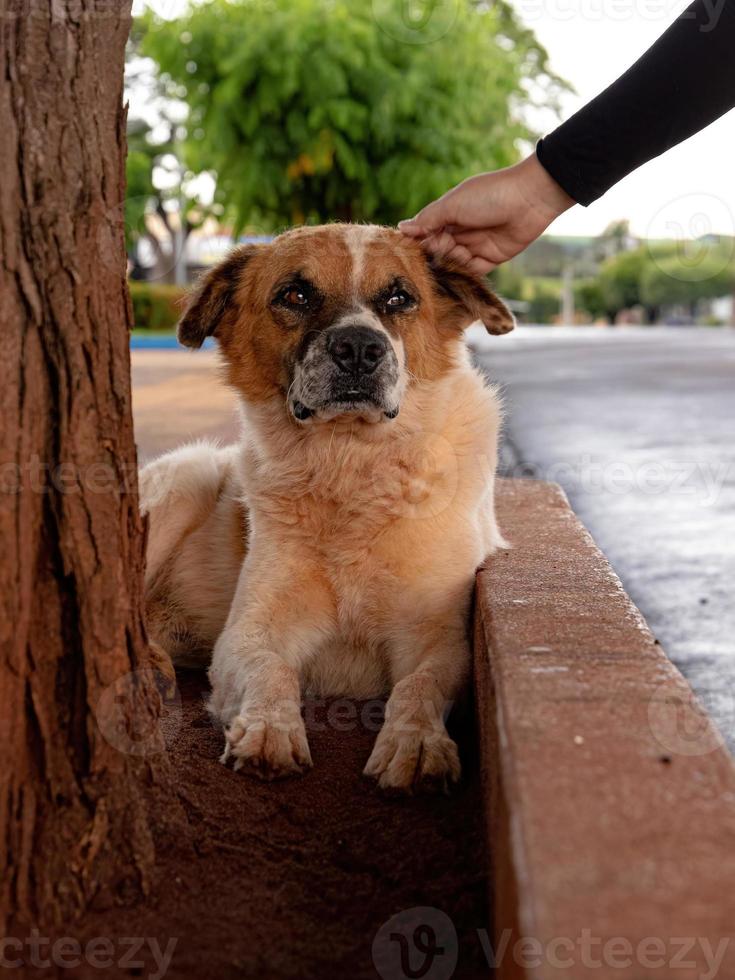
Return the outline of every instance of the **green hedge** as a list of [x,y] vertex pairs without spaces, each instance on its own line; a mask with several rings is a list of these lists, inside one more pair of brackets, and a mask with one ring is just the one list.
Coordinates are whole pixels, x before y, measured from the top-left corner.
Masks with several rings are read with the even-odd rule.
[[155,330],[165,330],[174,328],[181,315],[183,298],[187,291],[179,286],[167,284],[130,281],[129,286],[133,309],[133,324],[135,328]]

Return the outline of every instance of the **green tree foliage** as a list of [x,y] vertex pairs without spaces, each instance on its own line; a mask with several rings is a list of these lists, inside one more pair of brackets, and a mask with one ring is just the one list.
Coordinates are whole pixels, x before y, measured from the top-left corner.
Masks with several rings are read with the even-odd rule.
[[646,246],[641,246],[632,250],[620,253],[602,264],[599,275],[599,283],[605,308],[612,321],[620,311],[640,304],[640,284],[643,271],[650,259]]
[[133,311],[133,323],[135,328],[155,330],[172,330],[181,317],[186,290],[171,284],[130,281],[129,288]]
[[554,322],[555,318],[559,317],[561,309],[561,299],[559,289],[554,289],[542,281],[535,280],[527,291],[528,308],[526,314],[526,318],[529,323],[543,324]]
[[732,239],[706,240],[687,242],[649,242],[629,251],[620,253],[602,264],[598,280],[601,296],[608,316],[613,319],[620,310],[639,305],[646,308],[649,320],[655,320],[661,307],[673,305],[692,306],[700,300],[713,298],[730,294],[735,284],[734,243]]
[[673,243],[655,254],[642,273],[640,286],[641,302],[647,307],[659,307],[666,304],[691,305],[700,300],[728,295],[735,285],[735,271],[732,245],[702,242],[690,242],[685,248],[679,243]]
[[[175,126],[169,123],[169,136],[162,141],[153,142],[151,128],[143,119],[129,119],[127,131],[128,149],[126,165],[125,232],[127,253],[135,268],[137,264],[137,247],[143,238],[148,242],[155,258],[155,279],[169,279],[173,277],[177,256],[193,229],[200,227],[212,209],[204,206],[197,198],[187,193],[187,181],[195,176],[191,173],[183,173],[176,155]],[[166,186],[155,183],[156,170],[166,173]],[[154,215],[158,218],[155,223],[149,219]]]
[[127,250],[130,255],[145,232],[145,216],[149,200],[155,197],[156,193],[152,180],[153,158],[146,148],[138,146],[138,133],[128,127],[128,152],[126,162],[125,236]]
[[218,199],[230,208],[238,229],[252,223],[264,228],[305,221],[335,218],[392,222],[413,212],[471,172],[505,166],[515,161],[517,139],[533,137],[521,119],[521,105],[554,106],[564,83],[549,71],[546,52],[520,23],[505,0],[483,5],[466,0],[428,3],[424,26],[405,22],[407,4],[388,0],[211,0],[192,7],[182,18],[166,21],[147,14],[141,51],[155,59],[169,94],[187,101],[190,111],[183,151],[186,165],[193,171],[215,170]]
[[601,285],[597,279],[585,279],[576,282],[574,286],[575,308],[587,314],[595,320],[608,314],[608,310]]

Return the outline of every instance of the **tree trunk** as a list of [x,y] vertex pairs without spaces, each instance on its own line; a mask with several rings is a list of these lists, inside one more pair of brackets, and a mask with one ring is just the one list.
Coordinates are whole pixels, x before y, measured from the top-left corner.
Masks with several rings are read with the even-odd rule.
[[0,18],[0,310],[3,346],[0,370],[0,740],[0,930],[7,921],[63,924],[94,901],[101,906],[145,892],[154,856],[145,800],[166,772],[157,725],[159,701],[150,670],[142,614],[143,528],[137,505],[136,456],[132,430],[128,331],[131,318],[126,284],[123,221],[125,114],[122,104],[124,48],[130,24],[130,0],[10,0]]

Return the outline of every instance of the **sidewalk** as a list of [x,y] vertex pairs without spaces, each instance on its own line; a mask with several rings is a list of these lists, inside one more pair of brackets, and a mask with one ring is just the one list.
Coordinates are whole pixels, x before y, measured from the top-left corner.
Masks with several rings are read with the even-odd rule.
[[179,349],[170,351],[156,350],[133,350],[132,355],[133,409],[136,441],[140,462],[145,463],[155,456],[193,439],[212,438],[227,442],[236,440],[239,431],[236,396],[220,381],[218,356],[215,351],[186,351]]

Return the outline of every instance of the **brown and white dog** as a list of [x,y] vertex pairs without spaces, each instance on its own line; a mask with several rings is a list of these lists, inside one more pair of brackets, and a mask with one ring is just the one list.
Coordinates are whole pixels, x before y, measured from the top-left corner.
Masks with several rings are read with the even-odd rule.
[[389,694],[384,723],[364,771],[384,788],[405,790],[455,781],[461,772],[456,747],[446,731],[443,717],[469,675],[468,617],[476,567],[503,542],[494,518],[493,490],[499,420],[498,398],[470,363],[462,332],[479,319],[491,334],[512,330],[513,316],[485,284],[454,265],[429,260],[418,244],[385,227],[336,224],[292,230],[268,244],[241,247],[202,279],[178,327],[179,341],[193,348],[215,334],[226,365],[227,379],[240,395],[243,419],[242,442],[225,448],[200,443],[175,450],[145,467],[141,474],[141,504],[150,517],[146,588],[150,637],[179,664],[211,655],[211,713],[225,726],[225,758],[266,779],[301,771],[312,763],[300,707],[302,691],[363,699]]

